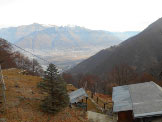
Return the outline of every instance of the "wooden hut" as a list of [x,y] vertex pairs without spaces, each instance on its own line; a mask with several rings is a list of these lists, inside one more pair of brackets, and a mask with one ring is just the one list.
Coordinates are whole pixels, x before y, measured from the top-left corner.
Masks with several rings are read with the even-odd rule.
[[[88,96],[86,92],[83,88],[79,88],[81,89],[78,89],[70,93],[69,94],[70,102],[70,106],[75,103],[76,104],[80,101],[82,100],[83,101],[84,98],[86,98],[86,105],[82,105],[84,106],[81,105],[79,106],[82,106],[84,109],[85,107],[87,112],[87,102]],[[83,103],[84,102],[82,102],[82,103]]]
[[136,84],[127,85],[115,87],[113,89],[112,99],[114,103],[113,108],[113,112],[118,114],[118,122],[157,122],[162,122],[162,88],[158,85],[155,83],[151,81],[151,82],[140,83]]

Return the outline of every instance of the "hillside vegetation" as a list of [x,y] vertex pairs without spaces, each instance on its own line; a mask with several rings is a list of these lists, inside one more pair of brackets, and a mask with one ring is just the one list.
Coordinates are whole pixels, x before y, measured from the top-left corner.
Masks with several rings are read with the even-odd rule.
[[6,118],[8,122],[55,122],[85,122],[89,121],[87,120],[85,112],[78,109],[72,108],[74,109],[67,108],[61,112],[54,116],[52,115],[43,113],[40,108],[40,102],[44,97],[46,95],[37,88],[38,81],[39,83],[42,79],[40,77],[28,75],[24,75],[20,73],[20,70],[16,69],[5,69],[7,70],[3,70],[4,79],[5,81],[7,90],[6,91],[6,101],[7,101],[6,105],[6,109],[5,113],[1,114],[1,118]]
[[5,40],[1,38],[0,39],[0,64],[2,67],[2,69],[13,68],[17,68],[22,69],[28,71],[29,74],[40,75],[44,72],[43,71],[42,67],[38,62],[36,59],[31,60],[31,58],[29,58],[21,53],[22,52],[16,51],[13,49],[13,45],[6,40]]
[[101,75],[106,74],[112,71],[114,67],[118,66],[119,65],[125,65],[125,64],[131,67],[136,71],[139,73],[144,72],[148,72],[152,69],[158,74],[161,67],[162,57],[161,58],[162,48],[162,18],[160,18],[160,19],[156,21],[143,31],[137,35],[126,40],[120,44],[116,46],[111,47],[101,51],[95,55],[80,63],[69,71],[73,74],[85,74],[87,73]]

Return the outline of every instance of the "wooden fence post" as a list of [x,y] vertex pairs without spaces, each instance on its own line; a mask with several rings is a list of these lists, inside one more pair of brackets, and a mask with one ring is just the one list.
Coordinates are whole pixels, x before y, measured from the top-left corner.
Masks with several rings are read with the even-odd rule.
[[98,103],[98,96],[97,98],[97,105]]
[[87,110],[88,104],[87,103],[88,97],[86,97],[86,112]]
[[82,102],[83,104],[83,100],[82,98]]
[[104,111],[106,108],[106,104],[107,104],[109,103],[104,103]]
[[3,107],[3,111],[5,111],[6,105],[6,99],[5,92],[6,88],[5,83],[3,77],[1,66],[0,64],[0,84],[1,90],[0,91],[2,96],[1,96]]
[[104,102],[104,111],[105,109],[106,104]]
[[93,99],[93,95],[94,95],[92,91],[91,96],[92,100]]

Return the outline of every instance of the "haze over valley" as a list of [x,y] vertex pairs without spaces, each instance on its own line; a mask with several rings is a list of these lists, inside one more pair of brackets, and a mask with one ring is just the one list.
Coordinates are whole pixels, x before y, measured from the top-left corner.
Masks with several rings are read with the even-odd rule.
[[[88,58],[96,53],[101,50],[120,43],[124,40],[135,35],[139,33],[138,31],[118,32],[112,32],[101,30],[93,30],[78,26],[64,26],[44,25],[36,23],[34,23],[30,25],[24,25],[16,27],[12,27],[4,28],[0,29],[0,37],[5,39],[12,43],[16,44],[18,46],[39,56],[49,61],[54,63],[61,69],[66,70],[74,66],[84,60]],[[46,62],[40,60],[41,65],[47,65]],[[23,51],[21,51],[21,52],[30,57],[32,57],[31,55]]]

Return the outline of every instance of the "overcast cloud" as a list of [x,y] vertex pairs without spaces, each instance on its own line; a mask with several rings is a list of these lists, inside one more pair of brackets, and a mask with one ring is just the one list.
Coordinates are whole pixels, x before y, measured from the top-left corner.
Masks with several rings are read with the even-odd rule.
[[113,31],[143,30],[145,28],[151,23],[161,17],[162,17],[162,0],[0,0],[0,17],[1,15],[0,26],[3,27],[10,26],[14,26],[30,24],[36,22],[41,24],[64,25],[77,25],[92,29],[99,29]]

